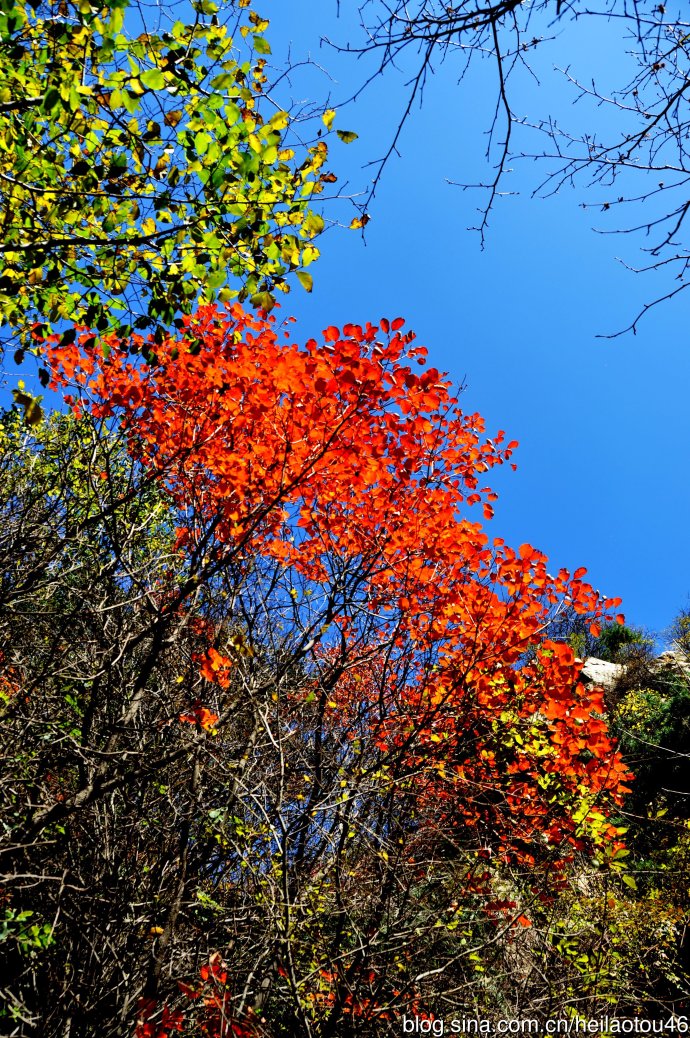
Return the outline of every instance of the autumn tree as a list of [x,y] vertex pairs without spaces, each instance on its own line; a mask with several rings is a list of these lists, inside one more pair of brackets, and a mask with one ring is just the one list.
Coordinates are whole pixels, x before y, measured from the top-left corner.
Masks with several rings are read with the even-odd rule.
[[[583,582],[584,572],[549,574],[545,557],[525,543],[517,552],[485,533],[473,510],[490,519],[494,497],[484,474],[512,456],[502,433],[487,439],[480,416],[463,414],[449,384],[397,322],[326,329],[323,344],[283,342],[275,325],[233,306],[228,312],[207,306],[157,346],[155,364],[129,359],[147,344],[111,337],[95,351],[84,332],[71,343],[55,334],[46,347],[52,378],[73,410],[44,435],[7,427],[3,625],[5,709],[1,731],[9,768],[2,785],[7,823],[2,860],[9,920],[7,1015],[22,1034],[70,1034],[161,1035],[176,1027],[214,1034],[260,1031],[326,1035],[393,1027],[402,1012],[439,1012],[466,993],[479,1006],[478,969],[499,947],[508,953],[513,935],[540,925],[575,859],[595,860],[619,883],[624,861],[616,812],[628,775],[607,734],[600,694],[584,691],[572,650],[543,636],[565,602],[595,623],[613,608]],[[29,921],[43,941],[34,947],[24,932]]]

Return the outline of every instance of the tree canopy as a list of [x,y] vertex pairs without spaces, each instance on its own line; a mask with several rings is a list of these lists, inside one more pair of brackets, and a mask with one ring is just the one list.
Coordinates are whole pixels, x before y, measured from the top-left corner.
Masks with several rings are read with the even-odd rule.
[[324,226],[323,217],[311,208],[311,199],[336,177],[324,170],[328,147],[322,139],[306,145],[291,135],[291,116],[273,99],[266,69],[270,46],[264,34],[269,23],[241,4],[229,23],[218,20],[216,4],[206,2],[161,12],[160,25],[137,24],[139,16],[122,2],[101,6],[62,0],[42,4],[5,0],[0,10],[0,197],[3,215],[0,318],[7,342],[30,349],[29,328],[79,324],[95,333],[153,330],[154,338],[199,302],[240,296],[270,310],[277,291],[289,291],[291,271],[311,290],[309,266],[319,253],[314,241]]

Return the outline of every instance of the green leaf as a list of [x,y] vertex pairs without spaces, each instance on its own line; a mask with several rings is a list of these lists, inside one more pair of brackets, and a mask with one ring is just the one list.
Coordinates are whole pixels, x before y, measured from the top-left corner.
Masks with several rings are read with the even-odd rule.
[[276,303],[272,295],[266,291],[254,293],[250,298],[251,305],[270,313]]
[[140,105],[140,103],[137,95],[133,94],[130,90],[125,90],[122,94],[122,101],[125,108],[131,115],[136,112]]
[[234,102],[228,102],[224,107],[224,117],[226,125],[230,126],[237,122],[240,118],[241,113],[239,108]]
[[50,87],[46,92],[43,101],[43,109],[45,112],[49,112],[61,105],[62,101],[59,91],[53,87]]
[[223,73],[211,79],[211,87],[215,90],[224,90],[235,85],[236,83],[236,77],[230,73]]
[[217,289],[225,283],[227,276],[224,271],[215,271],[210,274],[206,280],[206,284],[209,289],[213,290]]
[[152,69],[146,71],[141,74],[140,78],[143,85],[152,90],[159,90],[165,88],[165,78],[162,72],[158,69]]
[[323,231],[325,225],[323,217],[316,213],[309,212],[305,218],[303,224],[304,231],[311,237],[315,236]]
[[297,277],[303,287],[308,293],[312,293],[313,284],[313,280],[312,276],[308,272],[302,271],[297,271],[296,274]]
[[199,156],[203,155],[207,152],[212,139],[208,133],[204,131],[201,131],[196,134],[194,141],[196,151]]
[[111,12],[109,23],[109,27],[110,31],[116,34],[120,32],[123,28],[125,11],[124,7],[116,7]]
[[359,138],[358,137],[358,134],[353,131],[337,130],[336,132],[339,139],[343,142],[348,144]]
[[269,42],[262,36],[258,35],[254,37],[254,48],[258,54],[265,55],[271,55],[271,48]]

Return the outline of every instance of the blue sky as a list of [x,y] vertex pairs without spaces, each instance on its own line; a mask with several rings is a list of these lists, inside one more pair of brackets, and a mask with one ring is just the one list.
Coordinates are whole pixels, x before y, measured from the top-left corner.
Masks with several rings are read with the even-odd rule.
[[[489,432],[502,428],[520,443],[517,473],[501,472],[493,480],[501,495],[491,530],[515,545],[527,540],[548,554],[554,567],[587,565],[590,581],[605,594],[622,596],[627,619],[664,639],[664,632],[680,609],[690,605],[687,533],[690,498],[688,472],[690,353],[683,328],[690,294],[652,311],[634,335],[609,340],[596,335],[623,328],[664,283],[628,272],[615,257],[639,263],[638,242],[592,232],[598,213],[581,209],[581,201],[600,202],[607,192],[566,189],[554,199],[530,198],[541,176],[534,162],[516,163],[504,187],[520,194],[500,199],[492,215],[485,250],[467,228],[476,222],[481,197],[447,182],[486,180],[484,131],[492,97],[492,69],[484,62],[460,84],[450,58],[428,85],[422,108],[415,110],[400,140],[400,155],[387,166],[364,237],[337,225],[323,237],[311,297],[295,287],[284,308],[298,317],[297,335],[305,339],[328,325],[403,315],[430,352],[430,362],[466,385],[462,406],[486,416]],[[280,103],[330,99],[334,106],[351,96],[366,77],[367,65],[318,44],[322,34],[343,43],[355,38],[356,22],[336,17],[336,2],[264,0],[259,10],[272,21],[268,35],[279,67],[290,44],[293,61],[311,56],[322,67],[297,70]],[[580,73],[614,85],[630,73],[621,39],[601,19],[569,26],[535,58],[540,80],[515,79],[513,102],[518,113],[531,116],[549,104],[565,122],[596,125],[597,111],[573,104],[562,75],[551,68],[569,64]],[[365,164],[383,155],[403,109],[409,68],[373,84],[356,102],[339,109],[335,126],[358,131],[359,139],[347,147],[334,139],[329,163],[344,193],[365,192],[374,170]],[[346,223],[354,214],[348,206],[331,205],[325,212]]]

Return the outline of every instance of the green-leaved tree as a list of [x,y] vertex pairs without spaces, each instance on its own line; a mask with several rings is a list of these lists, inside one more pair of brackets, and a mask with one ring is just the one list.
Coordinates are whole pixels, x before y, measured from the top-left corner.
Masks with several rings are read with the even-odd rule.
[[328,154],[325,141],[291,146],[290,116],[270,95],[266,64],[271,48],[264,34],[269,22],[252,11],[226,4],[225,19],[209,0],[178,8],[182,20],[169,19],[154,30],[121,0],[102,5],[96,0],[0,0],[0,323],[2,339],[22,351],[33,346],[30,330],[76,323],[99,333],[140,331],[157,337],[196,302],[239,297],[269,310],[278,291],[289,291],[291,271],[311,290],[310,264],[319,254],[313,242],[325,223],[310,206],[311,197],[336,178],[322,170]]

